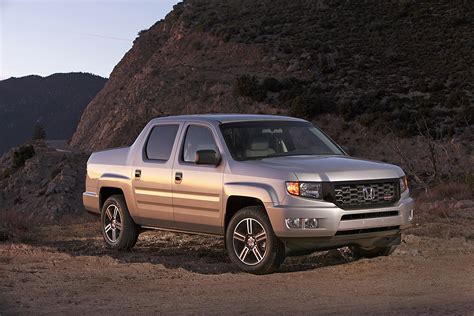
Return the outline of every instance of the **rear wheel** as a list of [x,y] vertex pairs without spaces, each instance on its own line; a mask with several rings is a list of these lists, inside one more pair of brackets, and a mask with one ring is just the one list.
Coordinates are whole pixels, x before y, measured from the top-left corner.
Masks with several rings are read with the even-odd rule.
[[356,258],[373,258],[381,256],[388,256],[394,252],[396,248],[396,246],[379,247],[373,247],[367,248],[354,246],[352,247],[351,248],[352,252]]
[[226,231],[226,241],[228,253],[231,260],[243,271],[255,274],[265,274],[270,273],[278,269],[285,257],[285,246],[274,234],[272,227],[263,207],[259,206],[246,207],[237,212],[231,220]]
[[126,203],[122,195],[113,195],[106,200],[102,208],[101,215],[101,225],[103,237],[106,244],[109,248],[118,250],[129,249],[133,247],[137,241],[139,233],[139,228],[130,216]]

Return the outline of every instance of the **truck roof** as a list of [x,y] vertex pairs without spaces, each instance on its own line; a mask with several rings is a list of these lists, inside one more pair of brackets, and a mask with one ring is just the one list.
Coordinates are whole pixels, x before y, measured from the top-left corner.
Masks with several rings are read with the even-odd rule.
[[227,123],[230,122],[253,121],[271,120],[298,121],[305,121],[305,120],[297,118],[287,116],[271,115],[247,114],[198,114],[194,115],[186,115],[168,116],[156,118],[151,121],[157,122],[170,120],[175,121],[198,121]]

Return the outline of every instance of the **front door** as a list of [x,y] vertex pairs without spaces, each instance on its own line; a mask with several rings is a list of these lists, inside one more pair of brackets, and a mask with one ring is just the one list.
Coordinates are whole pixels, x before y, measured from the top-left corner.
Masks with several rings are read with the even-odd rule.
[[174,216],[176,228],[181,230],[208,233],[222,233],[221,222],[222,192],[224,165],[226,164],[222,160],[218,166],[210,165],[198,165],[195,163],[196,153],[199,150],[213,150],[219,153],[222,152],[219,148],[215,140],[216,138],[211,126],[205,124],[191,123],[185,124],[184,136],[180,144],[175,161],[173,172],[174,177],[172,186],[173,188],[173,196]]

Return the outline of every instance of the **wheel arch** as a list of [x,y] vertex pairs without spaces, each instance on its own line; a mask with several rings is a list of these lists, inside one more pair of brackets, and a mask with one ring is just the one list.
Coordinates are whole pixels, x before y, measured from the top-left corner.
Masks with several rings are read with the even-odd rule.
[[224,223],[224,232],[225,232],[230,221],[233,216],[241,209],[245,207],[252,206],[260,206],[266,211],[263,201],[259,199],[254,197],[246,196],[233,195],[228,197],[225,210]]
[[265,203],[271,203],[275,205],[278,204],[278,197],[276,192],[271,186],[267,184],[247,182],[240,182],[236,183],[228,183],[224,184],[224,191],[226,198],[225,202],[223,206],[224,213],[222,225],[223,224],[224,233],[231,218],[237,211],[244,207],[258,205],[263,207],[266,213]]
[[101,210],[106,200],[110,197],[114,195],[122,195],[124,198],[128,206],[124,192],[122,189],[123,188],[107,186],[104,186],[100,188],[99,193],[99,209]]

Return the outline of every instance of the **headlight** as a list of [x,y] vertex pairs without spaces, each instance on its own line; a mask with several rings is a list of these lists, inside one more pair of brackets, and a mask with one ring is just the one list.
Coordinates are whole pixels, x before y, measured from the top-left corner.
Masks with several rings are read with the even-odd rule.
[[402,193],[408,189],[408,185],[407,178],[408,177],[404,176],[399,179],[400,187],[400,193]]
[[311,182],[286,182],[286,184],[287,192],[293,195],[298,196],[315,199],[322,199],[323,197],[322,187],[321,183]]

